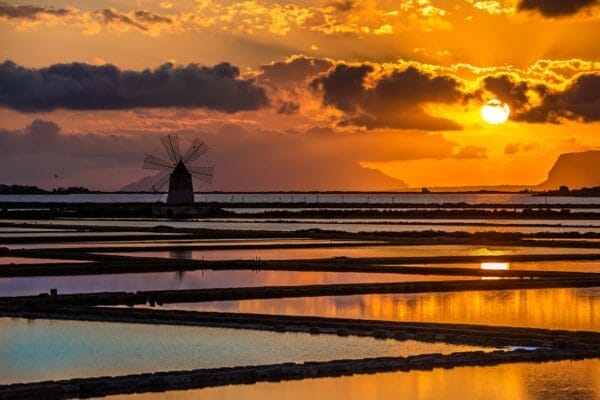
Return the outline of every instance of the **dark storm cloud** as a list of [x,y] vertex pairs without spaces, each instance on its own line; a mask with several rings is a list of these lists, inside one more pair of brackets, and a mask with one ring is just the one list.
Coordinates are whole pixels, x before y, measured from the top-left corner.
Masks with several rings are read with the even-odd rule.
[[522,0],[518,6],[518,10],[536,11],[547,17],[558,17],[576,14],[581,10],[598,4],[598,0]]
[[65,16],[71,13],[71,10],[59,8],[47,8],[38,6],[24,5],[15,5],[3,3],[0,3],[0,17],[11,19],[17,19],[36,20],[40,15],[61,16]]
[[600,74],[595,73],[593,74],[581,74],[575,78],[562,90],[550,92],[544,96],[540,105],[535,106],[519,115],[519,119],[529,122],[547,122],[558,123],[563,119],[590,122],[600,121]]
[[455,78],[444,75],[435,76],[412,66],[378,77],[372,86],[366,87],[365,82],[368,75],[374,71],[374,67],[367,64],[355,66],[339,64],[327,74],[312,81],[310,87],[321,95],[323,104],[331,106],[347,113],[347,119],[340,121],[340,125],[359,125],[369,129],[380,128],[442,130],[461,129],[460,125],[453,121],[432,116],[424,110],[424,105],[431,103],[442,103],[449,104],[461,101],[466,96],[462,93],[460,82]]
[[192,108],[201,107],[231,113],[244,110],[255,110],[268,106],[269,102],[264,90],[249,79],[240,79],[238,68],[227,63],[223,63],[210,67],[193,64],[177,67],[169,63],[163,65],[154,70],[135,71],[121,70],[113,65],[96,66],[82,63],[56,64],[45,68],[35,69],[21,67],[10,61],[0,64],[0,105],[24,112],[50,111],[55,109],[92,110],[127,109],[149,107],[173,107]]

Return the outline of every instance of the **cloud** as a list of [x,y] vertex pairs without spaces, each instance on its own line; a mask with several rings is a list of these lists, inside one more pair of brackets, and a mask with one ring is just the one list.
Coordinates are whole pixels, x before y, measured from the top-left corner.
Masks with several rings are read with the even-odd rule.
[[[511,108],[511,118],[518,121],[538,123],[543,122],[560,123],[565,120],[571,120],[583,122],[592,122],[600,120],[600,72],[582,72],[568,79],[563,78],[559,83],[542,81],[538,79],[523,78],[515,74],[508,74],[492,75],[482,78],[480,82],[482,90],[490,93],[504,102],[508,103]],[[485,97],[479,92],[479,96]]]
[[279,86],[284,85],[288,86],[301,84],[304,85],[305,81],[311,77],[324,72],[331,68],[335,64],[332,60],[309,57],[302,55],[295,55],[283,61],[278,61],[260,66],[260,73],[258,77],[259,82],[274,86]]
[[107,8],[96,10],[85,11],[72,7],[68,8],[54,8],[26,5],[11,5],[0,2],[0,20],[7,20],[22,30],[34,27],[42,23],[50,25],[71,25],[82,29],[85,34],[94,34],[100,32],[102,26],[120,32],[124,32],[134,29],[152,36],[159,36],[162,31],[178,31],[181,27],[181,20],[178,15],[170,16],[161,15],[145,10],[136,10],[127,12],[118,10],[114,8]]
[[507,155],[512,155],[517,153],[521,148],[521,143],[510,143],[505,147],[504,152]]
[[521,0],[518,6],[519,11],[535,11],[547,17],[561,17],[575,14],[581,10],[587,8],[594,6],[598,4],[598,0]]
[[300,104],[294,102],[284,101],[280,106],[277,111],[279,115],[280,114],[290,115],[298,113],[300,109]]
[[268,106],[269,102],[263,89],[257,86],[253,80],[241,79],[239,69],[226,62],[210,67],[193,64],[183,67],[167,63],[153,70],[136,71],[122,70],[111,64],[98,66],[81,63],[57,64],[44,68],[36,69],[21,67],[10,61],[0,64],[0,105],[24,112],[50,111],[58,108],[78,110],[99,110],[159,107],[205,108],[230,113],[245,110],[255,110]]
[[3,3],[0,3],[0,18],[34,20],[42,16],[66,16],[72,13],[73,10],[62,8],[48,8],[39,6],[23,5],[15,5]]
[[517,116],[519,120],[530,122],[544,122],[559,123],[563,120],[573,120],[583,122],[591,122],[600,121],[600,73],[583,73],[573,78],[561,89],[550,88],[544,93],[540,104],[533,106],[522,112]]
[[[459,123],[432,115],[425,109],[428,104],[450,104],[460,102],[464,96],[460,81],[449,75],[437,75],[420,69],[412,65],[396,68],[391,71],[377,71],[373,64],[348,65],[341,63],[326,74],[313,80],[310,85],[314,91],[321,95],[323,104],[327,106],[332,106],[345,113],[345,118],[339,124],[362,126],[368,129],[383,128],[441,130],[451,130],[462,129]],[[371,81],[367,87],[367,80]]]
[[491,92],[504,102],[508,103],[511,107],[511,109],[520,108],[528,104],[529,103],[528,92],[530,89],[530,84],[526,81],[517,79],[510,75],[503,74],[499,75],[487,76],[482,79],[483,88]]
[[108,8],[97,11],[97,12],[102,18],[104,23],[107,24],[118,23],[131,26],[144,31],[148,29],[142,24],[134,20],[125,14],[121,13],[116,10],[111,8]]
[[366,91],[364,84],[366,76],[375,70],[373,66],[365,64],[355,66],[343,64],[339,64],[331,71],[327,74],[314,80],[310,84],[312,88],[321,92],[323,104],[336,107],[340,110],[348,112],[352,112],[357,110],[361,99]]
[[[313,33],[330,36],[351,35],[357,37],[363,37],[369,35],[388,35],[398,31],[404,31],[409,25],[419,30],[428,31],[450,28],[446,11],[434,6],[425,0],[405,2],[399,7],[381,4],[375,2],[368,4],[350,0],[337,0],[313,5],[254,0],[231,2],[205,0],[190,3],[186,9],[167,15],[156,14],[146,10],[129,11],[107,8],[97,10],[65,9],[46,8],[26,5],[18,6],[6,5],[0,2],[0,10],[4,10],[5,14],[15,15],[11,19],[22,22],[26,19],[40,23],[72,25],[79,27],[87,34],[99,33],[102,25],[121,32],[131,28],[157,37],[162,30],[173,31],[186,31],[225,32],[234,34],[257,35],[264,34],[284,36],[294,32]],[[174,7],[172,2],[159,2],[158,6],[163,10],[170,10]],[[20,29],[28,29],[36,24],[17,23]],[[40,18],[45,14],[61,18],[50,21],[46,18]],[[60,12],[69,12],[69,19],[65,15]]]
[[454,158],[459,159],[482,159],[487,157],[487,152],[486,148],[478,146],[471,145],[467,145],[458,149],[458,150],[454,156]]

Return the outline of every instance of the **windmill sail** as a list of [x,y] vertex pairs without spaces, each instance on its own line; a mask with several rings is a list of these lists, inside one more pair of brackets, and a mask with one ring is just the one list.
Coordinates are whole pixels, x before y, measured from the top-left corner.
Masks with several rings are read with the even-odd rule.
[[169,171],[175,168],[173,164],[154,155],[148,154],[145,158],[143,164],[143,169],[158,170]]
[[152,186],[152,190],[153,192],[157,192],[161,191],[164,186],[169,182],[170,176],[171,175],[166,175],[162,177]]
[[179,143],[177,135],[168,135],[161,138],[161,141],[166,151],[173,163],[177,163],[180,159]]
[[144,158],[143,167],[145,169],[164,171],[168,173],[160,178],[151,188],[154,192],[160,191],[168,182],[169,186],[167,205],[181,206],[194,205],[194,191],[192,178],[204,183],[212,183],[213,172],[213,168],[209,166],[191,166],[190,164],[197,160],[208,151],[208,147],[199,138],[195,138],[183,156],[180,153],[180,148],[177,135],[168,135],[161,138],[161,143],[169,159],[164,159],[159,156],[149,154]]
[[192,176],[202,182],[207,183],[212,183],[213,171],[213,167],[188,167],[188,171],[192,174]]
[[208,147],[198,138],[196,137],[182,158],[183,163],[190,163],[194,161],[208,151]]

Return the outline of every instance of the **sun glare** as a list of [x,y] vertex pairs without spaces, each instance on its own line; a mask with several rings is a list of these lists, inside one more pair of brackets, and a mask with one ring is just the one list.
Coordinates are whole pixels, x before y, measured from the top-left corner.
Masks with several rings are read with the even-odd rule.
[[509,263],[503,262],[484,262],[482,263],[481,264],[481,269],[486,270],[509,270]]
[[481,111],[481,115],[484,120],[490,124],[495,125],[501,124],[507,121],[509,117],[510,113],[510,109],[508,105],[504,103],[497,99],[493,99],[488,101],[482,106]]

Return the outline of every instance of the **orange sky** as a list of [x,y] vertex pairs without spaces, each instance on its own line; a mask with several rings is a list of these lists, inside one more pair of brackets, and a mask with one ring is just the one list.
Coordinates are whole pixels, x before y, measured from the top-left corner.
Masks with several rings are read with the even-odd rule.
[[[83,2],[55,1],[10,1],[0,3],[0,58],[5,61],[0,70],[0,182],[54,186],[80,185],[101,189],[117,189],[149,174],[139,168],[145,152],[154,150],[161,134],[178,133],[184,140],[199,135],[211,146],[210,161],[216,168],[214,190],[362,190],[387,190],[428,186],[534,185],[542,182],[560,153],[599,149],[600,91],[600,7],[596,1],[514,0],[303,1],[299,2],[206,0],[191,1],[105,0]],[[508,123],[493,126],[480,119],[481,104],[492,98],[499,98],[513,109]]]

